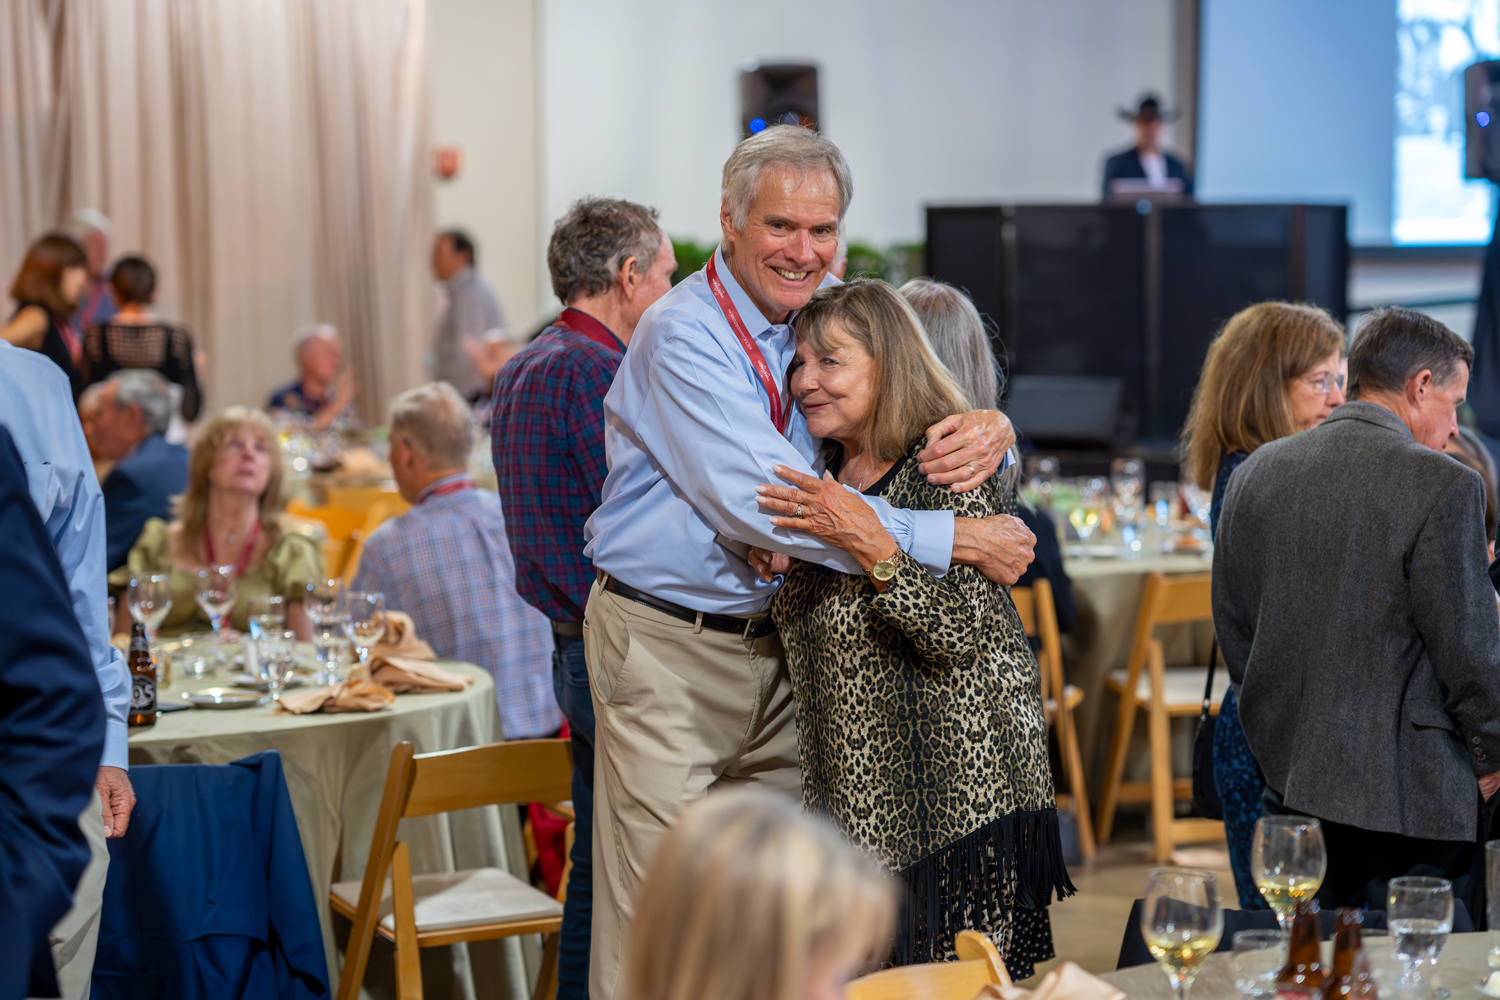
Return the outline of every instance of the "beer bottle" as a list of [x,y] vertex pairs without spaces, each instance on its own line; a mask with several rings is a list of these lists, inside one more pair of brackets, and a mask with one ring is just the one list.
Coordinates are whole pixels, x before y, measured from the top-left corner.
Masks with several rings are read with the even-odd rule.
[[1326,970],[1321,961],[1319,921],[1319,905],[1316,899],[1308,899],[1299,902],[1292,914],[1290,927],[1287,934],[1288,959],[1277,978],[1278,992],[1314,994],[1321,992],[1324,986]]
[[1323,995],[1324,1000],[1374,1000],[1377,992],[1362,945],[1362,933],[1363,911],[1346,907],[1338,910],[1335,922],[1335,939],[1332,975],[1328,979]]
[[157,671],[152,659],[145,626],[139,621],[133,623],[127,663],[131,677],[131,695],[130,710],[127,720],[129,726],[153,726],[157,719]]

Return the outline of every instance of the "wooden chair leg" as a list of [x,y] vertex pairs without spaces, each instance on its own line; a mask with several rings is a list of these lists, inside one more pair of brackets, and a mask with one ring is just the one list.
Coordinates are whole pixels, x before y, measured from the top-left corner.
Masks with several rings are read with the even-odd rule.
[[1165,704],[1163,653],[1160,644],[1153,642],[1148,660],[1151,695],[1149,714],[1149,738],[1150,746],[1153,832],[1155,847],[1155,860],[1160,864],[1168,864],[1174,846],[1173,833],[1175,794],[1171,762],[1170,723]]
[[544,944],[541,963],[531,1000],[554,1000],[557,988],[558,955],[560,934],[555,932],[544,936]]
[[393,913],[396,933],[395,956],[397,995],[400,1000],[423,1000],[420,964],[420,951],[417,940],[408,845],[403,842],[397,842],[392,858]]
[[1095,836],[1099,844],[1109,843],[1121,784],[1138,704],[1132,687],[1120,693],[1120,704],[1112,740],[1110,756],[1096,822]]
[[[361,911],[355,914],[345,951],[336,1000],[357,1000],[371,952],[375,930],[379,916],[377,904],[367,912]],[[379,864],[379,860],[372,858],[369,864]]]
[[1080,852],[1085,859],[1091,858],[1095,852],[1094,834],[1087,795],[1088,795],[1074,720],[1071,710],[1059,698],[1058,725],[1059,748],[1062,756],[1063,769],[1071,791],[1078,835]]

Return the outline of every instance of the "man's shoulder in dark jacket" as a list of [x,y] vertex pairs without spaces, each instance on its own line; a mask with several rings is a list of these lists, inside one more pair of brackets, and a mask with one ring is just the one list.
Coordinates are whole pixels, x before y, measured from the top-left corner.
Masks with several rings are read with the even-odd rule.
[[187,448],[166,441],[162,435],[154,434],[142,441],[133,451],[114,466],[101,485],[106,510],[107,564],[110,571],[125,563],[130,550],[147,520],[153,517],[170,518],[172,498],[184,492],[187,486],[189,453]]

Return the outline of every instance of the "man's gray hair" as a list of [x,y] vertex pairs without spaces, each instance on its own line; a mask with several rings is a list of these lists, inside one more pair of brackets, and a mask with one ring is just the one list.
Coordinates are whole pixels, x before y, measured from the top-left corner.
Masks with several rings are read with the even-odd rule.
[[433,381],[409,390],[397,396],[391,403],[388,423],[390,439],[402,439],[426,459],[432,469],[467,468],[474,437],[474,424],[469,403],[447,382]]
[[620,269],[631,256],[636,257],[638,270],[645,271],[653,266],[660,251],[662,234],[658,221],[658,210],[624,200],[587,196],[574,203],[556,224],[547,249],[547,262],[554,292],[564,306],[584,296],[598,295],[611,289],[618,281]]
[[171,420],[172,401],[168,383],[159,373],[150,369],[125,369],[111,376],[108,381],[116,386],[114,405],[121,409],[131,406],[139,406],[143,416],[143,423],[151,433],[162,434],[167,431]]
[[297,330],[292,339],[292,352],[295,360],[300,360],[301,351],[306,344],[315,339],[326,339],[336,341],[340,339],[337,327],[328,323],[313,323],[304,326]]
[[852,175],[847,162],[837,146],[821,134],[800,126],[790,125],[773,125],[742,141],[723,166],[722,199],[729,206],[732,223],[736,230],[743,230],[746,226],[759,177],[764,168],[771,165],[785,166],[804,174],[820,171],[830,172],[838,191],[839,199],[838,217],[841,226],[853,195]]
[[980,314],[964,292],[944,282],[923,278],[907,281],[899,290],[920,319],[935,353],[953,375],[968,397],[971,407],[978,409],[995,409],[1002,388],[991,343]]
[[111,234],[112,226],[111,220],[97,209],[86,207],[75,209],[72,215],[68,228],[73,235],[80,238],[90,231],[98,231],[107,237]]
[[1348,357],[1348,399],[1361,399],[1368,392],[1403,393],[1408,382],[1424,370],[1430,371],[1435,384],[1446,385],[1455,377],[1460,361],[1471,370],[1474,360],[1474,349],[1455,333],[1427,314],[1401,307],[1389,307],[1372,311],[1360,325]]

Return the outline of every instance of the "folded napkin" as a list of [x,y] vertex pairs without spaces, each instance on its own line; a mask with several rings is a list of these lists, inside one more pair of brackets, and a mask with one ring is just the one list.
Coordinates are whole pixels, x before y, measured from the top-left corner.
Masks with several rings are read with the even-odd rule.
[[474,681],[471,676],[445,670],[426,660],[403,657],[386,656],[377,661],[372,658],[371,669],[371,679],[377,684],[397,693],[449,692],[462,690]]
[[395,694],[384,687],[367,679],[351,679],[330,688],[319,688],[307,691],[283,694],[273,709],[273,714],[306,714],[321,711],[327,713],[360,711],[371,712],[383,709],[395,701]]
[[1070,961],[1047,973],[1033,991],[1014,986],[988,985],[978,995],[975,1000],[1125,1000],[1125,994],[1107,982],[1083,970],[1079,965]]
[[436,660],[436,654],[430,645],[417,637],[413,621],[405,612],[387,610],[384,614],[385,631],[380,641],[369,650],[369,658],[372,666],[380,660],[392,657],[413,660]]

